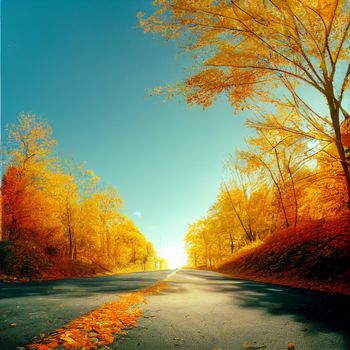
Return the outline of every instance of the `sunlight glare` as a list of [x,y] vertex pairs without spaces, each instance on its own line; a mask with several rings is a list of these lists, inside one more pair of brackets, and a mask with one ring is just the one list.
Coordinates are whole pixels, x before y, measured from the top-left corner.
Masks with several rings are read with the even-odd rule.
[[187,255],[184,250],[185,249],[181,246],[173,246],[169,247],[164,247],[160,249],[159,250],[159,255],[163,258],[167,260],[169,269],[181,268],[183,266],[187,263]]

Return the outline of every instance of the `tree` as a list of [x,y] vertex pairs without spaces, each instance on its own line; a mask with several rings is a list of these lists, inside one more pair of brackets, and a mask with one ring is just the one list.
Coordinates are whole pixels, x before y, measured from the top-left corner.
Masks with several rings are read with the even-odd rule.
[[[350,206],[350,173],[341,139],[340,128],[340,119],[350,117],[343,104],[345,93],[349,91],[350,71],[350,3],[346,0],[223,0],[219,1],[167,0],[158,0],[154,2],[156,9],[149,18],[140,12],[139,21],[145,32],[151,31],[162,34],[167,40],[181,40],[181,46],[195,55],[198,65],[197,71],[187,79],[181,91],[186,95],[188,102],[201,104],[205,107],[210,105],[220,94],[225,93],[236,110],[257,107],[256,100],[270,104],[292,103],[297,109],[301,106],[313,115],[317,115],[307,94],[302,95],[300,87],[312,88],[327,104],[329,116],[324,115],[320,118],[329,118],[338,156],[346,181],[348,206]],[[289,98],[284,97],[288,92]]]
[[43,194],[43,190],[49,188],[52,179],[50,175],[54,168],[57,168],[57,159],[53,154],[53,147],[57,142],[52,136],[52,131],[49,125],[45,121],[41,120],[30,114],[20,114],[16,123],[8,128],[8,138],[7,147],[4,153],[4,173],[2,181],[2,192],[3,198],[2,209],[3,219],[2,223],[4,234],[9,240],[19,240],[23,234],[28,235],[38,231],[39,227],[41,233],[55,231],[56,219],[53,209],[54,203],[47,197]]
[[38,170],[42,167],[42,162],[45,162],[45,167],[52,166],[58,159],[53,155],[53,148],[57,142],[52,135],[52,129],[46,121],[36,117],[35,115],[22,113],[19,115],[16,123],[7,127],[8,140],[7,141],[7,147],[4,152],[5,156],[5,166],[9,166],[11,164],[19,168],[34,167]]
[[105,190],[97,192],[95,195],[98,204],[100,221],[101,223],[101,232],[100,230],[101,238],[101,245],[103,253],[107,254],[108,258],[111,258],[111,250],[112,236],[111,229],[114,223],[118,221],[121,216],[119,210],[122,201],[120,197],[115,189],[111,187],[107,187]]
[[156,253],[152,245],[127,216],[123,215],[120,209],[122,201],[117,191],[110,186],[100,187],[99,179],[92,170],[87,170],[83,164],[76,165],[73,161],[63,161],[54,155],[55,140],[52,136],[52,131],[48,123],[32,115],[21,114],[17,122],[8,128],[8,138],[1,190],[2,220],[2,234],[0,238],[12,241],[18,252],[18,259],[23,261],[17,266],[27,266],[29,257],[34,260],[39,256],[37,265],[31,270],[36,272],[44,260],[52,266],[55,258],[59,269],[69,268],[73,270],[76,265],[84,271],[86,263],[94,265],[105,270],[114,271],[146,270],[155,266],[151,263],[156,261]]
[[77,190],[77,186],[73,174],[65,174],[60,177],[62,181],[59,189],[58,196],[60,197],[59,201],[62,205],[61,206],[61,219],[62,224],[65,229],[68,244],[67,255],[72,260],[77,258],[77,246],[76,231],[76,227],[78,223],[78,218],[77,218],[79,207],[78,200],[79,202],[79,195]]

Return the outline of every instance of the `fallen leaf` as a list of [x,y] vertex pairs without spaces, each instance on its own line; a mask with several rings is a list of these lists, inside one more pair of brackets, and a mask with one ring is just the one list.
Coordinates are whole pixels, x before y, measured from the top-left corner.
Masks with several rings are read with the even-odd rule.
[[127,330],[134,327],[138,317],[142,316],[141,310],[137,306],[145,301],[145,296],[156,294],[168,284],[163,281],[151,287],[135,292],[122,295],[118,299],[113,302],[107,303],[96,309],[74,320],[62,328],[58,329],[45,337],[41,337],[28,346],[28,350],[40,350],[55,349],[56,347],[72,349],[72,348],[89,349],[102,349],[107,350],[110,348],[106,345],[113,343],[116,334],[125,334]]
[[244,342],[243,345],[243,349],[246,350],[251,350],[262,349],[266,349],[266,345],[260,344],[254,341],[255,342],[249,343],[251,342]]

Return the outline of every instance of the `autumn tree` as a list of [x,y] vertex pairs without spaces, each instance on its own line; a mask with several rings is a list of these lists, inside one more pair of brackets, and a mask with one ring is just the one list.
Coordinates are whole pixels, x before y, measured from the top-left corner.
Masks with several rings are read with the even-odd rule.
[[46,260],[49,256],[57,262],[60,270],[65,266],[70,269],[81,264],[88,264],[103,270],[116,271],[137,271],[156,268],[157,255],[152,245],[129,218],[121,210],[122,200],[116,189],[109,186],[102,186],[94,172],[86,168],[84,164],[76,164],[71,160],[64,160],[55,155],[54,148],[56,141],[53,137],[51,128],[47,122],[32,115],[21,114],[16,122],[8,128],[8,139],[6,143],[5,164],[3,171],[1,191],[2,217],[2,239],[12,241],[19,251],[19,259],[23,260],[23,266],[18,273],[27,269],[28,256],[32,262],[40,255],[41,264],[30,270],[36,272],[44,265],[54,265]]
[[300,217],[301,221],[328,218],[338,218],[342,216],[346,217],[347,208],[345,204],[346,202],[346,184],[342,175],[342,169],[336,157],[337,151],[334,143],[325,148],[325,152],[320,152],[315,155],[316,164],[313,170],[303,174],[300,178],[299,185],[302,189],[302,195],[299,194],[299,200],[301,208],[300,213]]
[[67,254],[70,259],[76,259],[77,255],[76,227],[78,222],[79,200],[79,195],[77,190],[77,186],[73,174],[64,174],[62,177],[62,186],[58,194],[60,198],[59,197],[59,202],[62,204],[61,219],[62,224],[66,233],[67,241],[68,245]]
[[[91,231],[90,235],[96,227],[93,222],[94,217],[96,220],[96,211],[90,211],[92,208],[88,199],[96,193],[97,184],[99,179],[92,170],[86,169],[83,164],[78,163],[77,165],[70,159],[65,159],[62,163],[62,168],[60,172],[56,177],[58,180],[56,184],[56,199],[59,201],[61,210],[60,213],[61,222],[64,229],[67,240],[67,256],[71,259],[77,259],[78,251],[82,252],[83,246],[91,246],[91,239],[86,234],[87,231]],[[96,241],[98,237],[94,237]]]
[[4,236],[11,240],[17,240],[25,231],[28,233],[38,227],[45,228],[50,231],[55,229],[51,227],[56,221],[53,214],[46,215],[42,208],[52,208],[53,203],[50,199],[42,195],[42,189],[50,186],[50,175],[51,169],[57,165],[57,159],[53,154],[53,147],[57,141],[52,136],[52,130],[48,124],[32,115],[28,114],[20,114],[16,125],[8,127],[8,139],[7,146],[4,153],[4,173],[2,181],[2,189],[3,201],[2,205],[3,217],[3,226]]
[[196,221],[190,225],[185,237],[186,249],[192,266],[206,266],[210,268],[215,268],[243,247],[257,244],[269,236],[273,236],[281,230],[286,229],[290,226],[295,230],[288,229],[290,233],[296,232],[296,226],[326,218],[334,220],[345,213],[345,207],[346,185],[341,176],[341,167],[339,162],[335,161],[337,151],[334,143],[329,143],[327,147],[317,148],[310,148],[307,141],[300,135],[291,134],[287,131],[274,129],[257,129],[257,134],[249,139],[247,150],[239,152],[227,162],[228,179],[223,182],[216,200],[209,209],[206,216]]
[[197,267],[202,266],[211,266],[211,261],[209,249],[210,249],[210,244],[209,240],[207,236],[208,231],[206,225],[206,219],[200,219],[190,225],[184,239],[186,249],[189,259],[193,266]]
[[120,217],[119,208],[121,204],[121,199],[115,189],[111,187],[107,187],[105,190],[99,191],[95,194],[95,199],[97,200],[99,212],[99,216],[101,224],[101,232],[100,230],[101,238],[101,242],[102,252],[110,258],[111,256],[111,228],[113,224],[117,222]]
[[35,115],[22,113],[18,115],[17,123],[7,126],[7,139],[5,151],[5,167],[11,164],[19,168],[31,167],[35,166],[38,171],[44,161],[47,166],[51,166],[57,158],[53,156],[53,148],[57,142],[52,135],[52,129],[46,121],[36,117]]
[[[248,143],[249,145],[248,151],[241,151],[239,155],[240,159],[245,161],[245,167],[246,171],[252,169],[260,173],[260,180],[268,185],[271,184],[275,190],[279,208],[283,215],[285,227],[289,227],[293,222],[295,227],[298,219],[298,197],[296,191],[295,178],[297,174],[305,164],[305,158],[308,159],[308,149],[303,143],[299,143],[299,138],[295,136],[279,134],[274,134],[262,130],[258,130],[257,135],[249,139]],[[290,214],[289,207],[293,207]]]
[[[350,3],[346,0],[223,0],[219,1],[167,0],[154,0],[155,12],[151,15],[139,14],[139,21],[145,32],[159,33],[169,40],[178,40],[183,49],[192,52],[197,64],[196,71],[186,80],[180,91],[185,94],[188,102],[209,106],[223,92],[235,109],[257,108],[257,102],[266,102],[268,106],[284,103],[297,108],[302,108],[312,115],[329,121],[337,152],[337,156],[346,180],[347,200],[350,206],[350,173],[341,139],[340,128],[341,120],[350,116],[344,105],[344,97],[349,90],[350,62]],[[311,89],[326,102],[328,113],[315,112],[310,94],[305,92]]]

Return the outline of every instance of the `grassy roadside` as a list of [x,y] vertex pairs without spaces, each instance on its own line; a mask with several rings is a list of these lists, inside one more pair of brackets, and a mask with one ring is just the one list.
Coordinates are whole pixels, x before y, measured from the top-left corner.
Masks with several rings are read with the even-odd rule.
[[321,220],[300,225],[297,229],[289,228],[279,232],[268,238],[259,246],[240,252],[231,259],[220,266],[216,270],[222,273],[235,277],[296,287],[339,293],[350,294],[350,216],[337,219],[329,220]]

